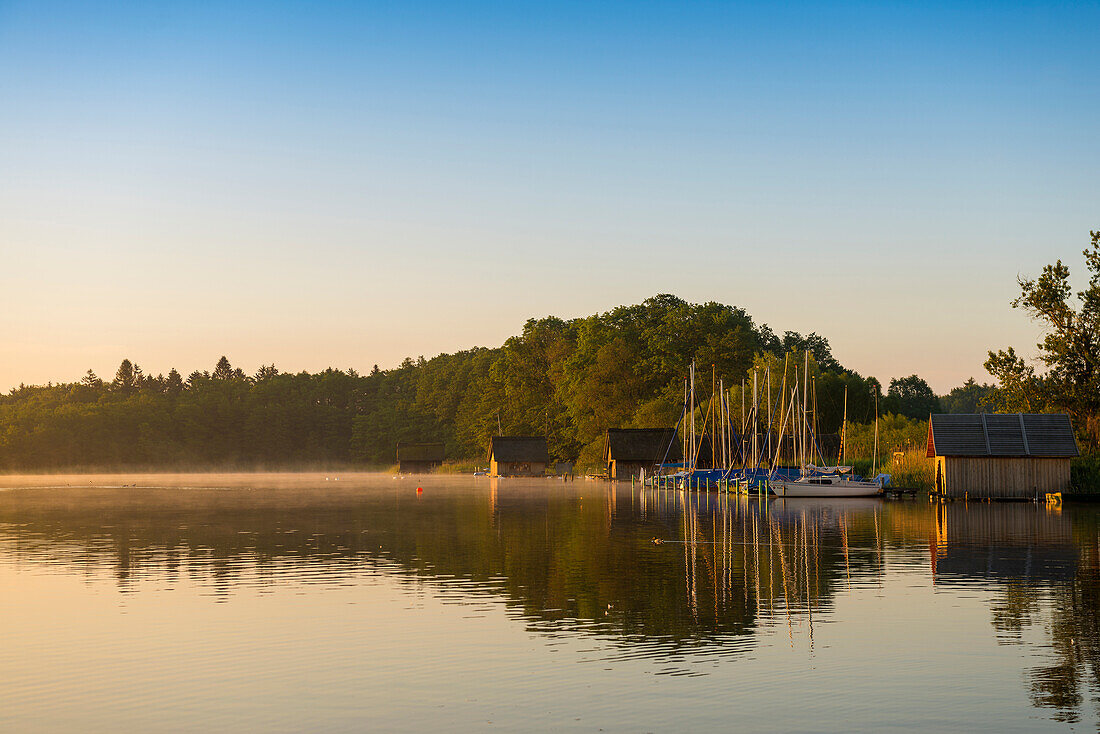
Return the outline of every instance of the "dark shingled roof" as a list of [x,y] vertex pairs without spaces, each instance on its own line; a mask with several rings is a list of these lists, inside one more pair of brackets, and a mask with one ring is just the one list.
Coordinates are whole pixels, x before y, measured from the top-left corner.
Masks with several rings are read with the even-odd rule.
[[680,442],[676,440],[676,430],[672,428],[649,428],[645,429],[608,429],[605,440],[605,458],[618,461],[659,463],[663,460],[670,462],[679,462],[682,457]]
[[490,441],[489,452],[489,459],[499,462],[549,462],[549,457],[546,438],[531,436],[493,436]]
[[398,462],[405,461],[415,461],[436,462],[441,463],[444,459],[444,443],[398,443],[397,445],[397,458]]
[[1056,458],[1075,457],[1079,455],[1069,416],[1064,414],[935,414],[930,417],[927,456],[1006,457],[1045,457]]

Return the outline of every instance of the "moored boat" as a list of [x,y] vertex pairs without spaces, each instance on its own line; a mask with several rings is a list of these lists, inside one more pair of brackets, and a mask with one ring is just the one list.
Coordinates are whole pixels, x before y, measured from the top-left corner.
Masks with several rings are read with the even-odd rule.
[[827,476],[806,476],[792,481],[773,481],[769,483],[770,490],[778,497],[861,497],[881,495],[885,479],[882,475],[870,481],[857,480],[842,477],[837,474]]

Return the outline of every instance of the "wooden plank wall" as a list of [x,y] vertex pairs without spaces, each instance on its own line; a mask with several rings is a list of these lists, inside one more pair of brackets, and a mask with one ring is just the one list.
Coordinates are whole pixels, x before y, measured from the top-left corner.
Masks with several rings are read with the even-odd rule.
[[490,461],[490,476],[535,477],[545,476],[547,463],[543,462],[504,462]]
[[647,471],[652,469],[653,464],[649,462],[636,462],[621,460],[612,460],[610,463],[610,469],[609,478],[617,480],[628,480],[634,477],[638,477],[640,472],[643,468],[647,468]]
[[945,491],[949,497],[994,498],[1013,498],[1032,499],[1037,494],[1063,491],[1068,488],[1070,476],[1070,459],[1056,458],[962,457],[944,457]]

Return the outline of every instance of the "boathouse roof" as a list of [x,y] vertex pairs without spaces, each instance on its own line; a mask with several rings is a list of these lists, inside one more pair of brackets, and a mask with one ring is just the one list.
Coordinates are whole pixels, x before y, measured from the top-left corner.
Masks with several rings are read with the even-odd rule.
[[444,459],[444,443],[420,443],[398,442],[397,447],[397,462],[410,461],[436,462],[442,463]]
[[927,456],[1066,458],[1080,456],[1069,417],[1065,414],[932,414],[929,423]]
[[539,436],[493,436],[490,440],[488,459],[500,462],[549,462],[549,457],[546,438]]
[[660,463],[664,461],[677,462],[682,459],[682,450],[674,428],[641,428],[639,429],[607,429],[605,443],[605,457],[609,460],[632,462],[641,462]]

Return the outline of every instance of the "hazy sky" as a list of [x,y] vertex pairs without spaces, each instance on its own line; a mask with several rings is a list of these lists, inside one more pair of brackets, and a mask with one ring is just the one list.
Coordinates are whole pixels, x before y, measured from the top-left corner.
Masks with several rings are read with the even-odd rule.
[[1100,65],[1096,43],[1100,3],[912,4],[550,3],[0,2],[0,386],[77,379],[88,367],[109,378],[124,356],[150,371],[210,369],[222,353],[249,372],[272,360],[283,370],[392,366],[405,357],[500,343],[533,315],[582,316],[664,292],[739,305],[774,329],[823,333],[844,365],[884,380],[917,372],[941,392],[982,371],[985,350],[1012,345],[1033,356],[1038,327],[1009,306],[1016,280],[1061,256],[1081,278],[1089,229],[1100,229]]

